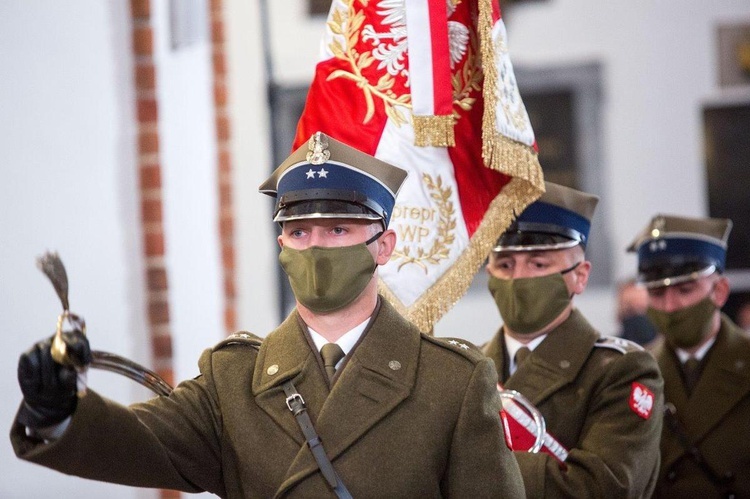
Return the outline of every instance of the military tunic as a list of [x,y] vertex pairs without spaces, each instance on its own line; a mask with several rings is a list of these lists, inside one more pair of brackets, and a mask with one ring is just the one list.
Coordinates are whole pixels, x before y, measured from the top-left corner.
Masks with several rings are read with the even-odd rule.
[[304,498],[333,497],[288,407],[281,384],[291,379],[302,396],[335,469],[354,497],[523,497],[523,485],[515,459],[503,440],[499,419],[496,377],[492,364],[477,351],[421,334],[384,300],[379,311],[330,389],[316,354],[307,344],[302,324],[296,311],[256,349],[238,344],[206,351],[200,358],[200,377],[181,383],[169,397],[160,397],[126,408],[91,391],[80,400],[69,427],[60,439],[46,445],[25,435],[25,429],[16,423],[11,434],[17,456],[73,475],[136,486],[210,492],[225,498],[299,497]]
[[739,498],[750,498],[750,341],[730,319],[722,314],[720,329],[715,342],[708,352],[701,375],[691,395],[687,394],[680,372],[681,366],[674,352],[663,343],[655,353],[665,381],[665,400],[675,406],[677,419],[689,447],[696,446],[708,466],[720,477],[727,477],[723,483],[717,485],[688,453],[678,434],[665,422],[661,442],[662,466],[655,496],[667,498],[677,497],[709,499],[723,497],[732,492]]
[[[546,421],[547,431],[568,449],[567,468],[563,469],[554,458],[545,453],[516,452],[528,498],[555,497],[649,497],[654,489],[659,466],[659,438],[662,426],[663,382],[654,358],[636,344],[620,340],[619,344],[604,340],[577,310],[573,310],[569,318],[553,331],[532,351],[524,362],[504,384],[505,388],[519,391],[539,409]],[[654,404],[647,419],[633,411],[630,404],[634,383],[642,384],[654,393]],[[503,335],[501,330],[485,348],[485,352],[494,360],[500,378],[506,367]]]

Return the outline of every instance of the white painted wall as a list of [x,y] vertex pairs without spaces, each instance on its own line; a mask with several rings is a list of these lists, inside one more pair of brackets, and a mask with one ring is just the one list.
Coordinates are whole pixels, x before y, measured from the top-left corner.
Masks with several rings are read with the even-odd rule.
[[228,47],[229,87],[230,110],[233,129],[232,154],[234,173],[234,195],[237,271],[237,323],[239,328],[264,336],[278,325],[277,269],[278,265],[271,201],[269,197],[258,193],[258,187],[268,176],[272,167],[270,119],[266,92],[262,40],[261,1],[225,0],[226,13],[225,17]]
[[157,89],[163,192],[165,247],[165,263],[167,271],[175,382],[198,375],[197,361],[201,352],[224,338],[223,309],[223,283],[218,222],[218,189],[210,27],[206,0],[198,0],[204,14],[202,25],[196,29],[202,33],[197,42],[176,50],[171,47],[169,2],[152,2]]
[[[34,258],[47,249],[59,251],[69,274],[71,308],[86,318],[92,347],[125,355],[141,362],[149,362],[150,350],[144,321],[143,270],[136,171],[133,85],[128,1],[81,0],[73,2],[28,0],[0,2],[0,168],[3,180],[0,184],[0,347],[3,357],[0,367],[0,421],[7,432],[0,442],[0,497],[6,499],[48,497],[67,498],[96,497],[122,498],[155,497],[151,492],[72,478],[16,459],[6,435],[21,397],[16,381],[17,356],[36,341],[52,333],[61,307],[49,282],[34,266]],[[128,402],[143,396],[137,385],[121,377],[93,371],[89,385],[117,401]]]

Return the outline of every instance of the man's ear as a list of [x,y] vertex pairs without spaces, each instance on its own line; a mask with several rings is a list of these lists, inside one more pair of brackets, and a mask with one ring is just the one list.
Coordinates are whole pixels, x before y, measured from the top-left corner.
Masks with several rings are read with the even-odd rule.
[[282,235],[278,235],[280,236],[277,236],[277,242],[280,247],[283,248],[284,244],[283,242]]
[[581,294],[586,289],[591,270],[591,262],[587,260],[583,260],[573,271],[573,273],[576,277],[573,288],[573,294]]
[[395,249],[397,238],[395,231],[391,229],[386,229],[378,240],[378,251],[376,259],[376,263],[379,265],[384,265],[389,261],[392,254]]
[[729,297],[731,291],[728,279],[724,276],[720,276],[715,283],[713,293],[713,301],[717,308],[722,308],[726,303]]

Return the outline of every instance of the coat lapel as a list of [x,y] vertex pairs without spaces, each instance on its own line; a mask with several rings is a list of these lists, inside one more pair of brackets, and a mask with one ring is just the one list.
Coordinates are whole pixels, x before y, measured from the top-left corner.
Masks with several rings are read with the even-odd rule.
[[715,343],[709,352],[710,356],[692,395],[688,400],[686,409],[689,414],[700,414],[701,417],[691,418],[686,423],[686,429],[694,441],[699,441],[717,424],[725,414],[750,392],[750,369],[745,360],[750,356],[745,345],[740,339],[740,333],[734,330],[734,326],[726,317],[722,315],[722,324]]
[[[682,420],[681,415],[686,413],[688,401],[687,392],[680,372],[681,368],[678,359],[668,348],[664,342],[654,353],[664,380],[665,403],[670,403],[675,407],[677,420]],[[666,439],[662,438],[662,452],[663,468],[668,469],[685,451],[678,438]],[[663,432],[672,433],[669,422],[665,420]],[[671,416],[665,414],[665,418]]]
[[[383,301],[379,312],[366,335],[340,373],[328,397],[323,404],[318,417],[312,419],[322,440],[327,455],[332,462],[345,451],[408,397],[416,381],[420,344],[420,336],[417,330],[397,314],[387,302]],[[281,495],[300,481],[318,470],[318,466],[308,449],[303,447],[290,467],[277,495]]]
[[508,380],[504,387],[519,391],[535,405],[539,405],[553,394],[572,382],[577,376],[587,359],[599,335],[590,325],[579,311],[574,309],[569,318],[547,336],[544,340],[529,356],[526,361]]
[[493,360],[500,383],[503,387],[506,381],[507,383],[507,371],[508,367],[505,360],[504,335],[502,327],[497,334],[496,333],[490,341],[481,348],[484,355]]
[[286,396],[282,387],[283,383],[291,379],[298,391],[303,397],[313,422],[328,394],[328,386],[314,354],[307,343],[296,310],[279,327],[262,342],[254,371],[252,391],[258,406],[264,411],[296,442],[300,445],[304,444],[304,438],[296,420],[286,405]]

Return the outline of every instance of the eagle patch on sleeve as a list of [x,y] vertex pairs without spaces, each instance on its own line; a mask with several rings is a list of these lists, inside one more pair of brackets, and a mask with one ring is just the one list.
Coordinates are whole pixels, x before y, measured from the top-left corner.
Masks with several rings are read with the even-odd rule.
[[654,395],[652,391],[644,385],[634,381],[631,386],[630,402],[630,408],[639,416],[644,419],[649,419],[654,405]]

